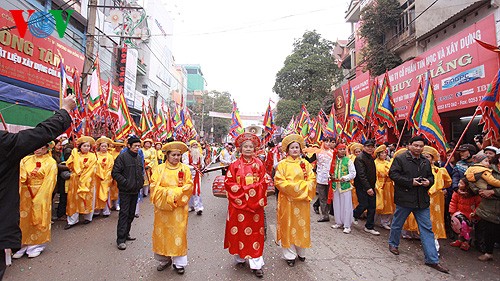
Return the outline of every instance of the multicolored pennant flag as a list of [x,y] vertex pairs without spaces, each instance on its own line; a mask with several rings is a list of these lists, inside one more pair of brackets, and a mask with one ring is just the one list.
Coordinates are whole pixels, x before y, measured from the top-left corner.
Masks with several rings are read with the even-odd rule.
[[235,101],[233,100],[232,116],[232,120],[229,132],[230,135],[234,138],[238,137],[240,134],[244,133],[244,129],[243,129],[241,120],[237,106]]
[[[337,138],[341,132],[342,130],[342,126],[337,122],[335,114],[334,106],[333,104],[330,113],[328,117],[328,121],[323,131],[324,135],[330,138]],[[340,132],[337,130],[340,129]]]
[[380,100],[376,109],[374,113],[374,117],[377,118],[380,123],[385,123],[388,128],[393,128],[396,136],[399,136],[399,132],[397,128],[396,119],[396,113],[393,99],[392,92],[389,80],[388,73],[386,72],[383,82],[381,95],[380,96]]
[[102,91],[100,74],[99,57],[97,54],[93,66],[92,71],[89,88],[88,86],[87,90],[88,104],[87,104],[89,112],[93,112],[102,105],[103,99],[103,95]]
[[384,124],[378,124],[374,134],[376,142],[380,144],[384,143],[388,141],[388,137],[386,125]]
[[167,132],[166,137],[166,139],[171,138],[173,135],[173,125],[172,118],[170,110],[170,108],[168,107],[166,112],[165,113],[166,128],[165,131]]
[[319,144],[322,136],[323,134],[320,121],[319,122],[319,118],[322,116],[318,116],[317,118],[313,118],[311,128],[307,136],[307,142],[311,144]]
[[361,129],[364,124],[364,117],[362,113],[360,108],[349,81],[348,84],[348,93],[349,105],[347,113],[347,119],[345,120],[351,120],[357,123],[360,128]]
[[[124,139],[133,128],[134,128],[135,124],[130,114],[123,92],[115,93],[112,89],[113,93],[113,98],[118,95],[118,107],[116,111],[117,120],[118,118],[116,129],[114,135],[116,139]],[[112,112],[111,109],[110,107],[110,112]]]
[[435,98],[434,94],[433,87],[431,80],[430,71],[427,71],[427,76],[423,96],[421,112],[421,119],[419,124],[419,128],[417,134],[423,135],[431,144],[435,148],[436,148],[441,155],[446,155],[446,140],[443,129],[441,124],[441,120],[439,116],[435,102]]
[[482,116],[479,124],[484,124],[483,132],[487,134],[483,138],[496,140],[500,137],[500,100],[499,92],[500,82],[500,69],[499,69],[491,84],[489,85],[486,93],[479,104],[477,109],[481,112]]
[[62,99],[67,96],[68,90],[70,90],[75,95],[77,107],[73,111],[69,113],[72,119],[72,123],[69,129],[65,133],[69,136],[73,134],[78,138],[82,135],[83,131],[83,127],[86,116],[86,109],[85,105],[79,85],[80,81],[80,75],[76,69],[71,78],[65,71],[65,66],[61,61],[60,66],[60,87],[59,91],[60,103],[60,108],[62,105]]
[[292,116],[292,117],[284,131],[284,136],[285,136],[296,133],[295,118],[295,116]]
[[365,115],[365,124],[364,126],[367,133],[368,137],[372,137],[375,133],[378,123],[376,118],[374,118],[374,113],[378,106],[379,101],[380,97],[380,93],[379,89],[378,80],[374,79],[371,89],[371,92]]
[[[310,122],[309,116],[310,116],[304,104],[302,104],[300,115],[299,114],[298,120],[296,123],[296,131],[300,133],[301,132],[302,132],[304,126],[307,122],[308,127]],[[307,131],[310,128],[306,128]],[[304,134],[303,136],[305,136]]]
[[143,101],[142,106],[142,110],[140,118],[140,124],[141,138],[145,138],[150,137],[153,131],[152,123],[151,123],[149,119],[147,109],[144,100]]
[[268,143],[272,138],[273,134],[276,129],[273,118],[271,107],[269,101],[266,111],[264,115],[263,125],[264,127],[264,136],[263,141],[264,143]]
[[408,129],[414,129],[418,131],[419,127],[418,128],[421,118],[421,112],[422,102],[423,96],[422,83],[419,83],[418,87],[411,105],[407,118],[407,123]]

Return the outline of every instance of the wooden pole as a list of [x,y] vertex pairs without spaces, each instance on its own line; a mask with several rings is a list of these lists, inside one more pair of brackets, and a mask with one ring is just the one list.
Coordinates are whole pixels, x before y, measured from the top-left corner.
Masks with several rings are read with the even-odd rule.
[[477,108],[474,114],[467,125],[458,141],[455,146],[452,153],[447,159],[446,163],[444,167],[446,167],[449,163],[451,159],[451,157],[455,154],[456,150],[459,146],[463,139],[465,135],[465,134],[478,113],[478,112]]
[[408,119],[405,119],[405,122],[400,135],[396,146],[395,151],[397,151],[399,147],[402,137],[404,133],[404,131],[406,127]]
[[8,128],[6,123],[2,114],[0,112],[0,118],[3,125],[5,129],[5,131],[9,132],[8,131]]

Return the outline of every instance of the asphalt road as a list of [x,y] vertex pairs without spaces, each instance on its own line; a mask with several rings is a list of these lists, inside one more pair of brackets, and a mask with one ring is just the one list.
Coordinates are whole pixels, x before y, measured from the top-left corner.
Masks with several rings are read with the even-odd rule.
[[[202,217],[190,212],[189,221],[188,240],[189,246],[188,255],[189,263],[183,276],[179,276],[171,268],[161,272],[156,271],[157,261],[153,259],[151,235],[153,224],[153,208],[147,197],[141,206],[141,217],[134,220],[131,233],[138,240],[127,243],[129,247],[124,251],[117,250],[115,241],[116,235],[117,211],[107,218],[97,218],[90,224],[77,226],[68,230],[63,230],[64,222],[54,222],[52,230],[52,241],[38,258],[30,259],[26,257],[14,261],[12,266],[7,270],[4,280],[170,280],[246,280],[257,279],[248,267],[240,269],[234,265],[233,258],[223,247],[223,241],[227,204],[226,199],[213,197],[211,193],[211,184],[218,171],[206,175],[203,180],[202,194],[205,210]],[[477,260],[478,252],[472,249],[468,253],[448,246],[450,241],[441,241],[441,262],[452,270],[450,275],[437,272],[423,264],[423,254],[419,241],[402,240],[399,256],[395,256],[388,251],[387,240],[389,231],[379,229],[382,234],[377,237],[363,232],[363,220],[358,226],[354,226],[351,234],[343,234],[341,230],[334,230],[330,228],[331,223],[316,223],[318,217],[311,210],[312,220],[312,247],[309,251],[305,262],[297,262],[294,268],[288,267],[285,261],[281,259],[281,249],[275,244],[276,222],[276,204],[274,198],[269,198],[269,204],[266,209],[268,228],[268,236],[264,251],[264,279],[271,280],[464,280],[500,280],[500,249],[495,252],[496,260],[484,263]]]

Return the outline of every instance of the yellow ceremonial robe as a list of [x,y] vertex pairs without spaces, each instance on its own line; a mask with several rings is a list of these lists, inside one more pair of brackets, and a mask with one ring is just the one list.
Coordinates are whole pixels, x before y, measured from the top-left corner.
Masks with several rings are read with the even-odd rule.
[[[118,200],[118,196],[119,192],[118,190],[117,183],[113,178],[112,181],[110,185],[110,200]],[[119,151],[114,150],[110,152],[113,157],[113,163],[120,153],[120,151]]]
[[158,165],[157,156],[156,150],[152,147],[148,149],[142,148],[144,156],[144,165],[146,169],[146,173],[145,178],[144,185],[150,185],[150,179],[155,170]]
[[432,170],[434,177],[434,184],[428,191],[430,198],[430,217],[432,224],[432,228],[436,239],[447,239],[444,219],[445,203],[445,196],[442,190],[448,187],[452,184],[452,180],[450,176],[445,168],[440,168],[433,166]]
[[294,159],[289,156],[277,164],[274,180],[275,187],[279,190],[277,210],[277,241],[281,241],[282,248],[289,248],[293,245],[303,248],[309,248],[311,245],[310,232],[310,201],[314,198],[316,189],[316,176],[312,169],[312,165],[305,160],[300,158]]
[[94,182],[94,178],[96,167],[97,158],[95,154],[90,152],[86,154],[79,153],[75,147],[66,163],[71,172],[68,189],[66,213],[69,217],[76,213],[83,214],[88,214],[93,212]]
[[50,241],[51,237],[51,221],[52,199],[52,193],[55,187],[57,178],[57,163],[48,153],[39,157],[34,155],[28,156],[22,159],[20,165],[20,177],[19,181],[20,203],[20,226],[22,233],[22,245],[38,245]]
[[165,156],[165,155],[161,149],[157,150],[156,149],[157,160],[158,166],[160,163],[161,160],[161,163],[164,163],[165,159],[164,160]]
[[[151,196],[151,200],[154,206],[154,227],[152,236],[153,252],[160,255],[167,256],[186,256],[188,247],[187,242],[188,212],[188,202],[192,194],[193,184],[189,167],[187,165],[180,163],[173,167],[168,161],[166,163],[159,165],[151,177],[151,181],[154,188]],[[182,171],[183,177],[179,172]]]
[[97,155],[96,171],[95,178],[96,195],[95,202],[95,208],[93,209],[100,210],[106,207],[111,184],[113,180],[111,174],[114,162],[113,156],[109,153],[104,153],[98,152]]
[[389,170],[391,162],[386,160],[382,160],[378,159],[375,159],[376,171],[376,178],[377,178],[375,186],[376,188],[376,213],[383,215],[389,215],[395,213],[394,192],[394,183],[389,177]]
[[[352,198],[353,208],[356,208],[359,204],[356,191],[356,188],[352,188],[354,189],[351,189]],[[354,163],[356,156],[357,155],[351,154],[347,156],[349,157],[349,159]],[[354,180],[352,180],[351,183],[354,187]]]

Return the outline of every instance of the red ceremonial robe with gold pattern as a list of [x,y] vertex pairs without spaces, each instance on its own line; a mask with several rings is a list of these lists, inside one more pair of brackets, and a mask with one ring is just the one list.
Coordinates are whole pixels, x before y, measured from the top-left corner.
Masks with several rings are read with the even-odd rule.
[[264,208],[267,204],[267,189],[264,178],[265,174],[265,169],[263,164],[258,158],[254,157],[249,163],[241,157],[230,165],[225,180],[225,186],[229,203],[226,224],[224,244],[224,248],[228,248],[230,254],[237,254],[242,258],[257,258],[262,256],[264,244]]

